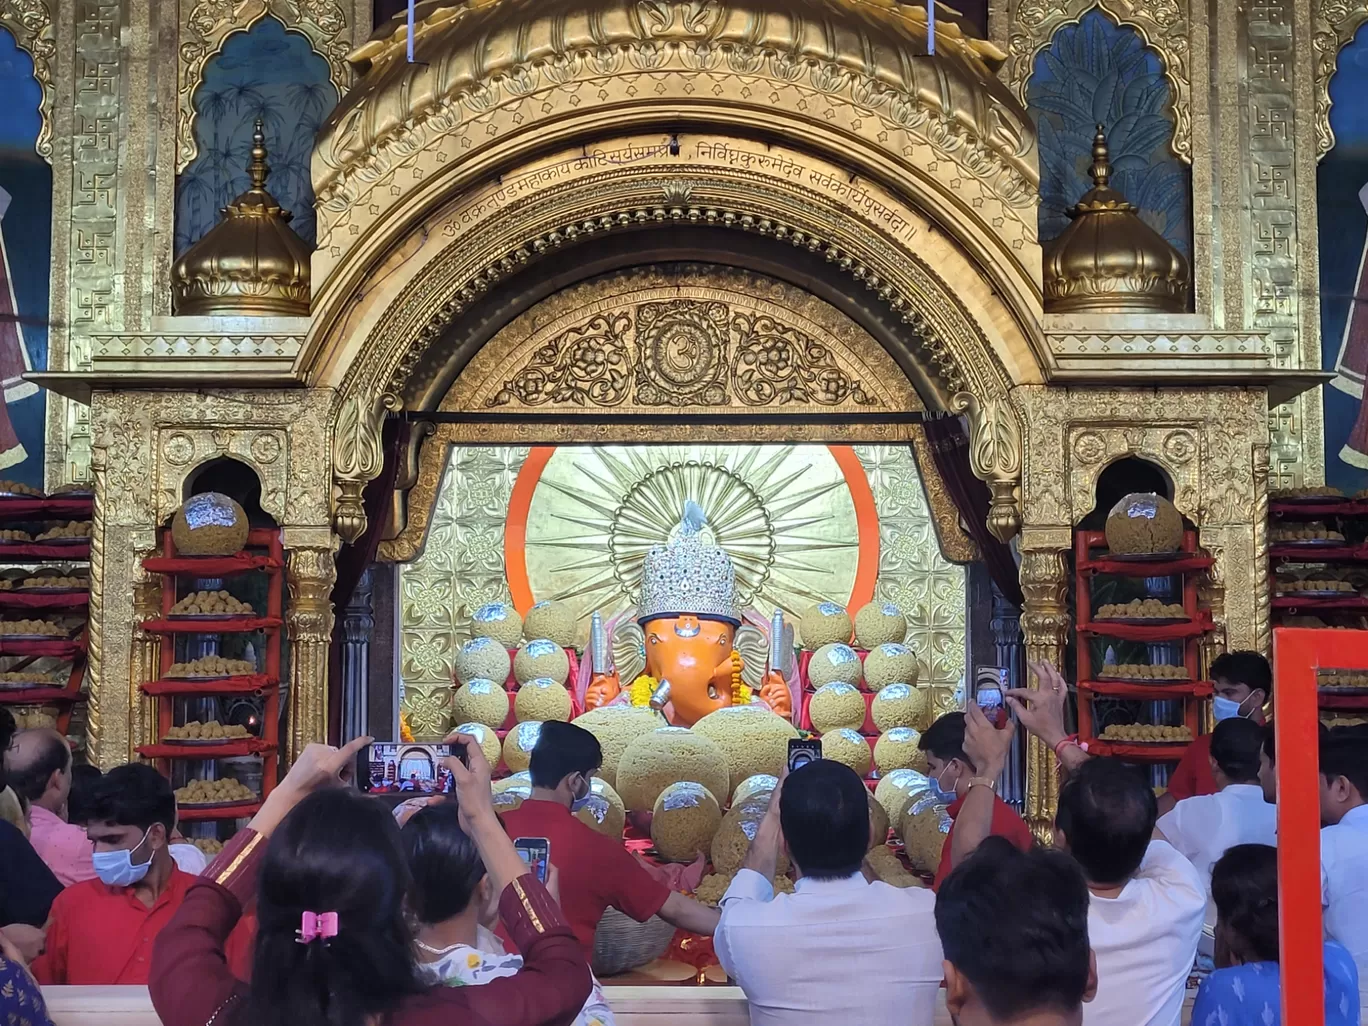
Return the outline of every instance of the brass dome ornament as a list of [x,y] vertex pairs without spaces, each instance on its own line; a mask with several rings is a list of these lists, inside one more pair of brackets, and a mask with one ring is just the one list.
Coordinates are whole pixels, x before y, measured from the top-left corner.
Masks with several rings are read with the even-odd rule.
[[175,314],[183,316],[307,316],[310,311],[310,247],[288,225],[291,216],[265,188],[269,171],[262,119],[256,120],[248,172],[252,186],[223,209],[220,222],[181,256],[172,267],[172,283]]
[[1110,184],[1111,166],[1104,126],[1098,125],[1093,147],[1093,163],[1089,173],[1095,184],[1069,213],[1072,222],[1046,250],[1044,265],[1044,300],[1047,313],[1180,313],[1186,310],[1190,284],[1189,266],[1183,255],[1138,216],[1137,208]]

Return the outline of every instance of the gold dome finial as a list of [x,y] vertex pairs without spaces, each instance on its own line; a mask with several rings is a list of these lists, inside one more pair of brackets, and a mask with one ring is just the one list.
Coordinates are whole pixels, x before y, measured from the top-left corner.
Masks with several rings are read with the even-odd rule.
[[307,316],[310,302],[310,248],[288,225],[291,216],[265,188],[270,171],[262,118],[255,121],[248,170],[250,188],[222,210],[222,220],[184,253],[173,266],[172,277],[175,313],[190,316]]
[[1191,282],[1186,258],[1139,217],[1137,208],[1109,184],[1112,170],[1105,127],[1099,123],[1094,139],[1089,174],[1095,184],[1069,212],[1071,223],[1052,244],[1047,244],[1044,268],[1044,295],[1046,312],[1126,313],[1141,312],[1184,312]]

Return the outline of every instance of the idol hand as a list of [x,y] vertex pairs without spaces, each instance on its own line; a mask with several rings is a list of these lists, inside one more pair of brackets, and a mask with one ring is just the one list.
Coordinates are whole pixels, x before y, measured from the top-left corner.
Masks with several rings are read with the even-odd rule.
[[619,695],[621,688],[616,671],[612,673],[595,675],[586,691],[585,700],[585,712],[590,711],[608,704]]
[[792,715],[792,698],[790,690],[781,672],[776,670],[772,670],[767,673],[760,692],[760,699],[767,704],[774,713],[786,719],[790,719]]

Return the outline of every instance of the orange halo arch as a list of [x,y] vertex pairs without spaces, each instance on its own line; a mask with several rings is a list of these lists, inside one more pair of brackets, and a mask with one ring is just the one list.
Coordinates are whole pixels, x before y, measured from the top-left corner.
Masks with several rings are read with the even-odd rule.
[[[856,576],[846,605],[851,614],[873,599],[878,575],[880,551],[879,519],[873,494],[866,473],[852,446],[828,445],[828,449],[841,471],[854,504],[857,524],[858,548]],[[533,595],[527,569],[525,549],[528,519],[533,495],[543,473],[557,446],[537,446],[532,448],[517,477],[510,498],[505,528],[505,568],[512,601],[519,613],[524,617],[537,600]]]

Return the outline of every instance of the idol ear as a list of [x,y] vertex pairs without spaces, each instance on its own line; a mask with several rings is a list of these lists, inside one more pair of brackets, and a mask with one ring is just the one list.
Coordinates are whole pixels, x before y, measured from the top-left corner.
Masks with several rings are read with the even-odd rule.
[[743,660],[741,675],[744,682],[753,690],[757,690],[763,686],[770,648],[767,636],[763,631],[746,622],[737,630],[734,641],[734,647]]
[[640,625],[633,620],[628,620],[618,624],[613,628],[610,641],[615,668],[617,672],[619,684],[625,689],[644,672],[646,665],[644,632]]

